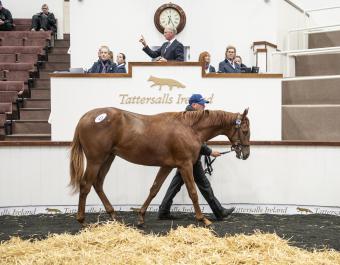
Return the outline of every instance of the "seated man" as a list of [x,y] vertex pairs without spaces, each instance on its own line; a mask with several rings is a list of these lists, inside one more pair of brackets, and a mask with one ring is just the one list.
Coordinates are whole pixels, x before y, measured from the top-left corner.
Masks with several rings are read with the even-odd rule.
[[164,30],[164,36],[167,41],[163,43],[161,47],[155,51],[151,50],[149,46],[147,45],[145,40],[143,36],[142,35],[140,40],[139,40],[143,45],[144,46],[143,51],[148,54],[151,58],[157,58],[156,61],[163,62],[169,61],[171,60],[180,61],[184,61],[184,48],[183,44],[178,41],[177,41],[175,37],[177,32],[176,28],[168,27],[167,26]]
[[225,55],[226,59],[223,61],[219,63],[219,68],[218,72],[221,73],[239,73],[241,72],[240,65],[236,64],[234,61],[236,54],[236,48],[232,46],[228,46],[226,49],[226,51]]
[[116,64],[111,61],[109,53],[110,51],[109,47],[105,46],[101,46],[99,49],[98,55],[99,57],[98,61],[94,63],[92,67],[88,70],[88,73],[113,73],[115,72]]
[[8,9],[6,9],[2,6],[2,2],[0,0],[0,31],[9,31],[13,29],[13,21],[11,13]]
[[[224,208],[217,199],[214,194],[210,183],[204,172],[200,158],[202,154],[203,155],[217,157],[221,155],[218,151],[211,150],[205,143],[201,147],[200,154],[197,161],[193,166],[193,174],[195,183],[212,210],[217,220],[221,220],[227,217],[234,211],[234,207],[227,209]],[[173,178],[161,204],[159,207],[159,219],[174,219],[170,214],[170,210],[173,200],[173,199],[180,190],[184,182],[178,169],[175,175]],[[205,103],[210,103],[199,94],[193,94],[189,100],[189,104],[186,108],[186,111],[191,111],[204,110],[205,106]]]
[[42,12],[38,13],[32,17],[32,23],[31,30],[34,31],[38,31],[38,30],[42,31],[46,31],[50,30],[54,32],[58,31],[57,30],[56,20],[53,13],[49,12],[49,9],[47,4],[43,4],[41,8]]

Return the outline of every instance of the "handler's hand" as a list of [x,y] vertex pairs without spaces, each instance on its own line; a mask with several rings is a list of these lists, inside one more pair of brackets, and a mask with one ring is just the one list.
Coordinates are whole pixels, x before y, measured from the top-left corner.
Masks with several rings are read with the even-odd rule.
[[212,151],[210,156],[215,157],[221,156],[220,152],[218,151]]

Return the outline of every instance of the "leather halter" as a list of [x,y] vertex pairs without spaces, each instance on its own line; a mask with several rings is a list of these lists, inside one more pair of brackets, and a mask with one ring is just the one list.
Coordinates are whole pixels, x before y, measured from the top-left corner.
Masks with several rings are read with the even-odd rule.
[[[233,152],[240,153],[243,147],[249,147],[249,144],[246,144],[242,143],[241,132],[241,125],[243,121],[243,118],[241,114],[239,112],[234,123],[236,128],[230,139],[232,139],[236,133],[237,132],[238,134],[238,138],[240,138],[234,142],[236,143],[232,145],[230,151],[220,152],[221,155]],[[216,159],[216,157],[213,159],[210,158],[210,156],[205,156],[204,158],[206,166],[204,172],[210,175],[212,175],[213,169],[212,165]]]
[[237,117],[234,123],[235,125],[235,130],[234,132],[230,138],[230,140],[234,137],[237,132],[238,138],[233,145],[232,143],[232,145],[231,150],[235,151],[239,151],[240,152],[243,147],[249,147],[249,143],[247,144],[244,143],[242,138],[241,135],[241,127],[244,117],[239,113],[238,112]]

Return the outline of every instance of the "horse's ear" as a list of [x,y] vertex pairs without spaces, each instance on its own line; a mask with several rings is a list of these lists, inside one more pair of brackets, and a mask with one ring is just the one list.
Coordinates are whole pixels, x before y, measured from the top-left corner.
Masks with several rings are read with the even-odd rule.
[[249,109],[249,107],[245,109],[242,115],[242,122],[244,120],[248,113]]

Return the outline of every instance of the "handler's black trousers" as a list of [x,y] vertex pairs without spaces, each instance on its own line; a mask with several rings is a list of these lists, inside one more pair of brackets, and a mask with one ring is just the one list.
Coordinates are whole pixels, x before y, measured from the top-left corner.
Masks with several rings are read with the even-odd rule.
[[[224,209],[220,203],[214,195],[211,185],[205,174],[200,159],[193,166],[193,174],[196,185],[207,202],[212,210],[216,218],[223,218],[222,213]],[[184,182],[178,169],[171,182],[169,187],[161,204],[159,208],[159,214],[166,214],[170,212],[170,209],[173,202],[173,199],[180,190]]]
[[51,30],[54,32],[56,31],[56,27],[55,25],[50,23],[48,20],[47,16],[38,15],[34,15],[32,18],[32,24],[31,28],[35,29],[36,30],[44,29],[45,31],[47,30]]

